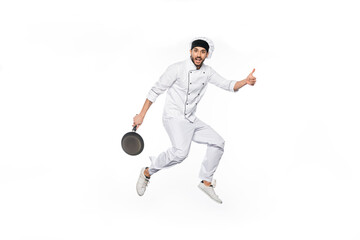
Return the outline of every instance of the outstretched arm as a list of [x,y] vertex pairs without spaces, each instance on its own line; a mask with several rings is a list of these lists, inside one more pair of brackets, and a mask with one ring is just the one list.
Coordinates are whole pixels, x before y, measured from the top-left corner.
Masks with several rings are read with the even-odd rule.
[[256,82],[256,77],[253,76],[253,74],[255,71],[255,69],[253,69],[253,70],[248,76],[246,79],[239,81],[238,80],[234,86],[234,91],[237,91],[242,87],[247,84],[251,85],[252,87]]

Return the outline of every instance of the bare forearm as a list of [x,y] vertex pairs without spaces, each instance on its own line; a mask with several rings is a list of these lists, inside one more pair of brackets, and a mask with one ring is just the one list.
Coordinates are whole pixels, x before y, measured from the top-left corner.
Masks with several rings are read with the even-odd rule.
[[145,117],[146,114],[148,110],[152,104],[151,100],[150,102],[149,99],[146,99],[146,100],[141,111],[139,115],[142,115],[140,116]]
[[242,87],[247,84],[246,79],[240,81],[239,82],[238,80],[234,86],[234,91],[237,91]]
[[140,128],[139,127],[143,122],[145,116],[152,103],[152,102],[147,99],[146,100],[140,113],[136,115],[133,119],[133,123],[132,127],[137,126],[136,129]]

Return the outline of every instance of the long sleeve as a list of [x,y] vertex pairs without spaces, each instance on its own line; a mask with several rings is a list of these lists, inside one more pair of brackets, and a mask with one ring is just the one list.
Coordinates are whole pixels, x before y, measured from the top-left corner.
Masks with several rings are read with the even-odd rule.
[[218,87],[231,92],[235,92],[234,89],[234,85],[235,87],[236,81],[234,80],[228,80],[219,75],[216,71],[211,68],[210,67],[211,72],[209,76],[209,82],[217,86]]
[[177,77],[177,69],[175,65],[170,65],[166,70],[161,76],[159,80],[155,83],[148,93],[147,98],[149,101],[154,102],[155,102],[158,96],[162,94],[173,84]]

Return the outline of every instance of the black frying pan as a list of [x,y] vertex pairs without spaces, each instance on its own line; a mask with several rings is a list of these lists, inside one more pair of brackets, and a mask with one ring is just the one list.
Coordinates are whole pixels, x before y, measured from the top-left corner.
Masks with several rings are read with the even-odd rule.
[[132,132],[129,132],[124,135],[121,142],[123,150],[128,154],[131,155],[137,155],[141,153],[143,151],[144,147],[144,142],[141,136],[137,133],[136,132],[137,124],[132,130]]

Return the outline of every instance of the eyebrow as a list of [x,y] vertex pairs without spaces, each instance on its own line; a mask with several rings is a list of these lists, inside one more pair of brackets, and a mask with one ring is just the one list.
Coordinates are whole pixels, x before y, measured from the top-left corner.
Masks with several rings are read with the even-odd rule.
[[196,47],[194,49],[201,51],[206,51],[206,49],[201,49],[201,50]]

